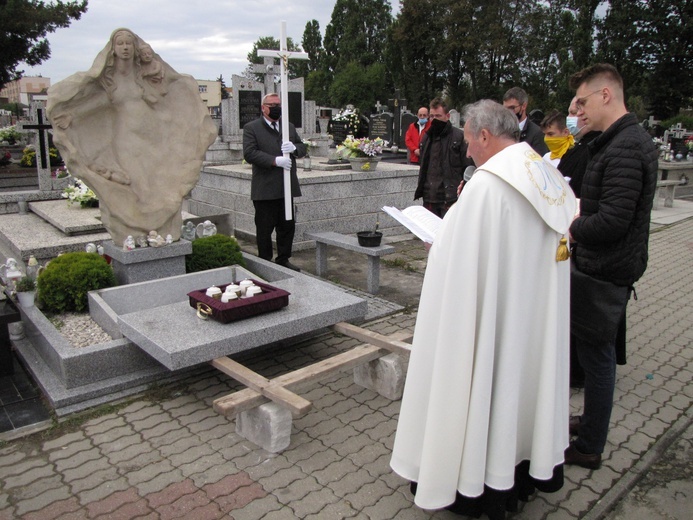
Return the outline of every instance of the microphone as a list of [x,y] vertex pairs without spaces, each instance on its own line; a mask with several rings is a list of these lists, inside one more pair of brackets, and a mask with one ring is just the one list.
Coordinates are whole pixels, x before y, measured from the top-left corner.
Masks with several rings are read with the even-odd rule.
[[474,166],[468,166],[465,170],[463,174],[463,179],[465,183],[469,181],[472,177],[476,171],[476,167]]

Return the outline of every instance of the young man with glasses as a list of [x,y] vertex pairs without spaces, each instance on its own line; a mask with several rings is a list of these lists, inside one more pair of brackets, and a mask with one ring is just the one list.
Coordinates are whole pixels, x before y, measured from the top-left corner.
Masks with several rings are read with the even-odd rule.
[[599,468],[608,433],[615,383],[616,355],[615,343],[619,324],[622,320],[633,285],[643,274],[647,266],[650,216],[657,179],[658,155],[651,138],[639,124],[635,115],[627,111],[624,99],[623,81],[616,68],[608,64],[596,64],[577,73],[570,79],[570,87],[576,89],[577,116],[594,131],[602,131],[601,135],[588,144],[591,154],[582,182],[580,212],[569,228],[573,245],[571,264],[571,329],[578,357],[585,373],[583,415],[570,418],[570,434],[577,437],[565,452],[565,463],[592,469]]
[[[262,117],[245,124],[243,128],[243,158],[252,165],[251,196],[255,209],[256,239],[259,257],[266,260],[273,260],[272,232],[276,230],[277,255],[275,263],[296,271],[301,270],[289,261],[292,254],[292,247],[295,230],[295,218],[286,221],[285,212],[283,174],[284,169],[290,170],[292,198],[301,196],[300,186],[297,178],[295,157],[302,157],[306,155],[306,149],[293,124],[281,122],[281,102],[278,94],[273,93],[263,96],[261,107]],[[289,141],[282,142],[281,124],[289,124]],[[282,155],[286,152],[292,154],[287,159]]]

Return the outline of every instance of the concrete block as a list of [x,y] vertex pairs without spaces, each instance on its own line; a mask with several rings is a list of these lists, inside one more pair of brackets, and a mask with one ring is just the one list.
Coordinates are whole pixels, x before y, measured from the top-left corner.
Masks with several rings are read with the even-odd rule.
[[243,437],[271,453],[278,453],[289,447],[292,424],[292,416],[290,410],[275,403],[266,403],[251,410],[242,412],[236,416],[236,432]]
[[372,390],[389,399],[393,400],[397,400],[402,397],[405,378],[405,374],[401,357],[397,354],[393,353],[354,368],[354,382],[359,385]]

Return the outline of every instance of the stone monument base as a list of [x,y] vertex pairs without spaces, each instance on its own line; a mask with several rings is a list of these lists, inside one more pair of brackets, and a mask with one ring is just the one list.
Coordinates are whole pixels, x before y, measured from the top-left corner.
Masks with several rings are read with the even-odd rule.
[[192,254],[192,243],[186,240],[182,240],[157,248],[153,247],[139,248],[129,251],[125,251],[120,247],[116,246],[112,241],[103,242],[104,253],[111,258],[111,265],[119,285],[125,285],[186,274],[185,261],[185,255]]

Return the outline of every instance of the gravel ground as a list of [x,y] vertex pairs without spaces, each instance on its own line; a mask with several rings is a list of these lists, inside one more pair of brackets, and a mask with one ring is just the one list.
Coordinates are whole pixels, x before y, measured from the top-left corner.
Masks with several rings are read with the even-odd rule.
[[97,323],[92,320],[89,314],[69,313],[64,313],[53,316],[50,320],[73,347],[79,348],[106,342],[112,339]]

